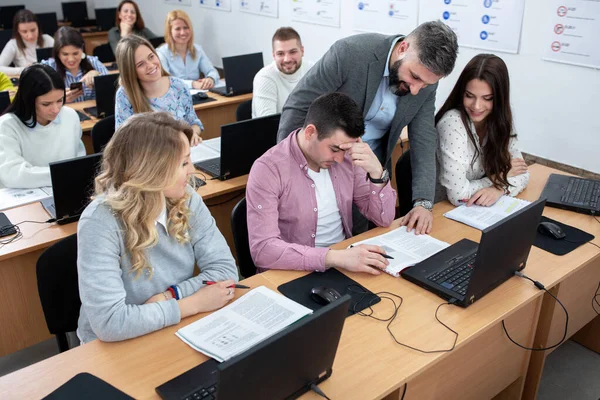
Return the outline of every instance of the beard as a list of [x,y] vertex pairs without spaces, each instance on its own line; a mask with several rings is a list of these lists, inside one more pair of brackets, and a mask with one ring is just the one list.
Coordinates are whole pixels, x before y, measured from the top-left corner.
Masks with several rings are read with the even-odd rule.
[[283,65],[284,64],[277,64],[277,67],[280,72],[286,75],[291,75],[297,72],[301,66],[301,60],[300,62],[292,64],[292,69],[290,70],[286,70]]
[[398,60],[393,63],[390,69],[389,82],[389,87],[393,94],[400,97],[405,95],[410,94],[410,89],[405,81],[399,79],[398,73],[400,67],[402,63],[402,60]]

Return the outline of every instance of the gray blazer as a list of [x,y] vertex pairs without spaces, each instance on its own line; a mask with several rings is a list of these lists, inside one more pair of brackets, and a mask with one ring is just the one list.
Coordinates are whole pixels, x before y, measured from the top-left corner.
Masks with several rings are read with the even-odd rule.
[[[283,108],[277,138],[279,142],[296,129],[302,126],[310,105],[314,99],[323,94],[331,92],[339,92],[349,95],[363,110],[363,117],[367,114],[382,79],[388,54],[393,42],[399,35],[391,36],[369,33],[344,38],[334,43],[324,56],[312,67],[293,90]],[[413,182],[412,187],[413,200],[422,198],[433,201],[435,192],[436,170],[435,154],[437,146],[437,134],[434,123],[436,84],[420,90],[416,96],[410,95],[399,97],[397,108],[389,133],[383,139],[385,159],[380,161],[391,172],[391,155],[403,128],[408,125]]]

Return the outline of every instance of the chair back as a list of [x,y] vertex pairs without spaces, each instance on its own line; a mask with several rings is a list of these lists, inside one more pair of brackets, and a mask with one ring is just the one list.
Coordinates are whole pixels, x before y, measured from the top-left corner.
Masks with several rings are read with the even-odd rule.
[[237,259],[241,274],[245,279],[256,274],[256,267],[252,259],[250,251],[248,235],[248,230],[246,208],[246,200],[244,196],[233,208],[231,218],[232,231]]
[[114,114],[110,116],[106,117],[96,123],[92,128],[91,135],[93,148],[95,153],[103,152],[103,149],[112,137],[115,131],[115,119]]
[[236,110],[236,121],[240,121],[247,120],[252,118],[252,100],[250,99],[239,104]]
[[37,261],[36,268],[38,291],[42,307],[49,332],[57,336],[60,352],[68,350],[68,344],[65,333],[75,331],[77,327],[81,304],[78,287],[77,258],[77,235],[73,234],[52,245],[41,254]]
[[93,51],[93,56],[98,57],[99,61],[103,63],[113,62],[117,61],[110,45],[110,44],[106,43],[95,47]]
[[412,196],[412,176],[410,156],[410,151],[405,151],[399,159],[395,167],[395,175],[397,191],[399,206],[397,216],[398,217],[406,215],[412,208],[413,201]]

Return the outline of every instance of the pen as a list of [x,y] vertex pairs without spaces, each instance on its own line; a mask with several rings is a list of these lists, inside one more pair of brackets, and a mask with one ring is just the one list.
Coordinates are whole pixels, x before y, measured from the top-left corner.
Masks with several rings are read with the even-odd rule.
[[[245,289],[250,289],[250,287],[243,285],[239,284],[236,284],[228,286],[228,288]],[[212,285],[217,283],[218,282],[212,281],[207,281],[205,280],[201,282],[206,285]]]
[[[393,257],[389,255],[384,253],[383,254],[381,253],[377,253],[379,254],[383,257],[387,259],[393,259],[391,260],[395,259]],[[352,248],[355,246],[351,245],[348,247]]]

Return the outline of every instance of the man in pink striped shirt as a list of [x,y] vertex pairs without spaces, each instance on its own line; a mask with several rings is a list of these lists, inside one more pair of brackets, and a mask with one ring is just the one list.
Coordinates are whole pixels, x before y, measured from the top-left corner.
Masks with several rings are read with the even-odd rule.
[[377,274],[389,264],[383,256],[384,250],[378,246],[363,245],[343,250],[329,250],[329,246],[350,237],[352,229],[352,203],[356,204],[362,214],[379,226],[390,226],[395,214],[396,194],[390,185],[388,174],[368,145],[360,140],[365,130],[362,112],[351,98],[341,93],[329,93],[315,99],[309,109],[303,128],[297,130],[258,159],[251,168],[246,193],[250,251],[259,272],[269,269],[314,270],[321,271],[333,267],[359,272]]

